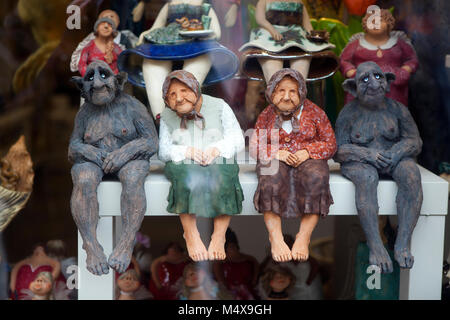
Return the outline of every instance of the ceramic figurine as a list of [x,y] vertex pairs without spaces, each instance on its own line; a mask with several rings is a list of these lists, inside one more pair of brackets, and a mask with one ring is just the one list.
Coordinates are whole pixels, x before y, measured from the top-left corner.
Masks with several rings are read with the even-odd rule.
[[152,297],[150,293],[141,285],[140,279],[140,275],[133,269],[129,269],[122,274],[117,277],[116,282],[118,292],[116,296],[117,296],[117,300],[147,300]]
[[260,293],[261,297],[265,300],[289,300],[292,289],[295,284],[296,280],[295,275],[291,272],[289,268],[282,266],[278,264],[273,263],[266,267],[262,276],[261,277],[259,286],[260,288]]
[[[238,178],[239,168],[234,158],[237,153],[244,149],[245,143],[242,131],[230,107],[221,99],[201,94],[199,83],[191,73],[183,70],[178,70],[169,74],[163,85],[163,97],[167,106],[161,114],[160,131],[160,146],[159,153],[160,159],[166,162],[165,173],[167,177],[171,182],[167,212],[179,214],[183,229],[189,256],[195,261],[208,260],[225,260],[225,234],[232,215],[238,214],[242,211],[243,192]],[[214,229],[208,251],[204,245],[199,234],[196,223],[196,216],[214,218]]]
[[226,259],[222,262],[214,262],[214,277],[229,290],[236,300],[252,300],[256,299],[256,295],[254,289],[257,283],[258,271],[258,261],[252,256],[241,253],[237,237],[235,233],[230,229],[228,229],[226,235],[226,241],[225,245]]
[[[160,11],[151,29],[141,34],[138,48],[124,51],[119,58],[119,67],[121,71],[126,71],[129,75],[130,83],[146,88],[151,110],[156,119],[164,109],[165,104],[161,96],[161,88],[166,77],[172,70],[176,61],[182,64],[181,68],[193,74],[200,83],[212,84],[232,77],[238,69],[238,60],[235,54],[218,43],[213,39],[219,39],[221,35],[220,24],[214,11],[209,4],[205,3],[201,0],[170,0]],[[136,58],[140,58],[138,65],[132,64]]]
[[216,282],[212,278],[203,265],[192,263],[187,265],[183,273],[183,278],[180,279],[181,283],[181,289],[179,292],[179,300],[231,300],[232,298],[228,292]]
[[106,62],[115,74],[118,74],[117,59],[123,49],[113,40],[117,37],[117,25],[118,17],[112,12],[108,11],[104,11],[94,25],[94,36],[95,38],[89,41],[82,50],[80,56],[78,63],[78,70],[83,78],[87,70],[88,65],[95,60],[100,60]]
[[[106,62],[97,60],[88,65],[85,77],[72,77],[86,102],[82,105],[75,119],[75,123],[69,146],[69,159],[73,164],[72,171],[73,189],[71,201],[71,212],[83,239],[83,246],[87,254],[87,269],[95,275],[108,274],[109,266],[120,273],[124,272],[130,263],[136,233],[139,229],[146,210],[146,198],[144,188],[144,182],[150,169],[149,159],[157,151],[158,145],[157,133],[153,122],[145,107],[139,101],[123,92],[123,86],[126,81],[126,74],[120,73],[116,75]],[[97,188],[105,175],[117,176],[122,185],[121,206],[123,229],[121,236],[108,261],[97,239],[96,230],[99,217],[98,213]]]
[[397,197],[398,233],[394,248],[394,255],[401,268],[412,268],[414,260],[409,248],[412,234],[420,213],[423,198],[420,171],[414,160],[421,150],[422,142],[416,125],[408,109],[399,102],[386,97],[390,84],[395,81],[395,75],[391,73],[384,73],[380,67],[374,62],[365,62],[359,65],[354,78],[346,80],[343,85],[344,89],[356,98],[346,105],[339,115],[336,124],[336,133],[338,148],[335,158],[341,165],[342,174],[355,184],[356,205],[361,224],[366,236],[369,252],[369,261],[371,265],[376,265],[385,273],[393,272],[393,264],[383,244],[378,227],[378,212],[377,187],[380,176],[390,176],[397,183],[398,189]]
[[190,261],[183,249],[178,243],[172,241],[166,248],[163,255],[154,260],[151,266],[151,274],[152,278],[150,284],[150,289],[155,297],[156,300],[177,300],[177,289],[175,285],[180,278],[182,277],[184,269],[189,263]]
[[[117,31],[116,29],[116,36],[112,39],[114,39],[114,43],[118,45],[121,50],[116,52],[120,53],[123,50],[132,48],[137,44],[138,38],[129,30],[123,30]],[[79,64],[83,49],[88,46],[92,44],[91,42],[96,39],[95,31],[84,38],[79,44],[73,53],[71,59],[70,68],[72,72],[79,72]],[[115,11],[111,10],[104,10],[99,14],[98,19],[106,18],[110,18],[114,22],[115,26],[119,25],[120,19],[118,15]]]
[[256,79],[265,79],[267,83],[275,72],[283,68],[283,62],[288,61],[291,68],[299,71],[306,80],[317,80],[326,78],[334,74],[338,67],[337,56],[330,50],[335,46],[327,42],[325,34],[322,35],[313,30],[308,13],[301,0],[282,1],[278,0],[259,0],[256,6],[256,21],[260,27],[252,30],[249,42],[243,45],[240,49],[243,53],[241,59],[241,72],[251,78]]
[[[259,116],[255,126],[255,131],[250,140],[250,155],[257,160],[257,166],[258,186],[254,196],[254,204],[257,211],[264,214],[264,218],[269,234],[273,259],[278,262],[291,260],[306,261],[309,256],[309,244],[311,235],[319,219],[319,215],[325,217],[329,211],[329,207],[333,202],[329,186],[329,169],[326,161],[334,155],[336,148],[336,143],[333,130],[325,112],[306,98],[306,84],[304,79],[298,71],[291,69],[282,69],[274,74],[267,85],[266,98],[270,104]],[[281,218],[300,218],[301,222],[300,228],[291,251],[284,241],[281,226]]]
[[60,263],[56,260],[48,257],[45,247],[39,244],[34,248],[31,256],[17,263],[12,269],[10,279],[10,289],[14,296],[14,298],[21,300],[25,299],[28,294],[24,290],[29,289],[30,285],[42,271],[51,273],[52,279],[51,281],[53,285],[53,279],[57,279],[60,273]]
[[[381,9],[381,24],[378,30],[375,26],[371,27],[368,23],[371,13],[366,14],[362,21],[364,32],[356,34],[350,38],[349,42],[342,52],[340,59],[340,69],[343,75],[347,78],[352,78],[355,76],[357,67],[362,63],[368,61],[372,61],[378,64],[384,72],[392,73],[396,76],[396,80],[390,84],[390,90],[386,96],[395,100],[408,107],[408,82],[411,76],[417,69],[419,65],[418,59],[410,40],[403,31],[393,31],[395,24],[395,20],[389,10]],[[345,103],[349,102],[354,99],[351,94],[347,92]]]
[[23,209],[30,197],[33,185],[34,176],[33,165],[31,157],[26,148],[24,136],[21,136],[17,142],[10,148],[6,156],[0,159],[0,232],[3,232],[6,228],[22,209]]
[[51,273],[47,271],[41,271],[30,284],[27,290],[23,290],[22,292],[27,294],[27,297],[23,300],[53,300],[52,292],[54,284],[54,280]]

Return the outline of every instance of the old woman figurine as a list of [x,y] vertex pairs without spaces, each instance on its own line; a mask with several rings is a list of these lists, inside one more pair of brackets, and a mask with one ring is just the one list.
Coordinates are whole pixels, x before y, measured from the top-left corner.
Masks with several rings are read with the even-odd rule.
[[[233,159],[235,155],[244,148],[244,138],[240,127],[230,107],[221,99],[201,94],[199,83],[191,73],[181,70],[170,73],[163,84],[163,98],[167,107],[162,111],[160,125],[160,146],[159,155],[161,159],[166,162],[165,173],[171,183],[167,212],[179,214],[183,229],[189,256],[195,261],[208,260],[225,260],[225,233],[232,215],[239,214],[242,208],[243,194],[238,176],[239,167]],[[196,216],[214,218],[214,231],[207,251],[200,237],[196,224]]]
[[[250,155],[257,160],[258,187],[254,197],[254,205],[259,212],[263,213],[271,244],[272,256],[275,261],[288,261],[292,259],[302,261],[307,261],[309,254],[308,247],[311,235],[319,219],[319,215],[326,216],[329,211],[329,207],[333,202],[329,187],[329,169],[326,161],[333,156],[336,150],[336,143],[334,133],[330,123],[324,111],[306,98],[306,84],[304,79],[298,71],[291,69],[282,69],[272,76],[266,90],[266,98],[270,104],[259,116],[250,143]],[[301,225],[291,251],[284,241],[281,226],[281,218],[301,218]]]

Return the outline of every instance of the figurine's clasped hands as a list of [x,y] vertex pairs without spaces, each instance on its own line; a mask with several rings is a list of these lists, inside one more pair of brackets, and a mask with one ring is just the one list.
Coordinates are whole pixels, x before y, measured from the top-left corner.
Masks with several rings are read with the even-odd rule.
[[365,157],[365,160],[369,163],[373,165],[378,169],[380,169],[388,167],[391,163],[391,159],[389,154],[380,152],[377,150],[371,149],[367,149],[367,153]]
[[220,152],[218,148],[214,147],[210,148],[209,148],[203,152],[203,158],[202,165],[206,166],[212,163],[220,154]]
[[188,147],[186,151],[186,158],[190,159],[200,164],[202,164],[203,160],[203,152],[199,149],[192,147]]
[[122,168],[127,162],[131,160],[131,155],[127,152],[121,151],[123,150],[118,149],[108,154],[104,161],[103,162],[102,167],[103,171],[107,174],[116,172]]
[[298,160],[296,156],[290,152],[286,150],[279,150],[275,156],[275,158],[291,166],[294,166],[297,161]]
[[309,152],[305,149],[297,151],[294,155],[296,156],[297,160],[294,165],[294,167],[297,167],[310,158]]

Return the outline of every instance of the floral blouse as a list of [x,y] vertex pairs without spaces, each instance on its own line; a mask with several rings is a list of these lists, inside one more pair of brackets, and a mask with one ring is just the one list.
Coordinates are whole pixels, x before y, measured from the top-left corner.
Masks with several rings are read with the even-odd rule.
[[[78,66],[78,69],[81,75],[84,76],[86,72],[88,65],[95,60],[101,60],[106,62],[105,55],[96,45],[93,39],[82,51]],[[113,57],[113,61],[109,65],[114,73],[116,75],[119,71],[117,65],[117,61],[118,57],[122,51],[122,48],[116,43],[114,43]]]
[[[297,133],[293,131],[289,121],[284,121],[281,130],[274,129],[277,115],[274,105],[270,105],[259,115],[255,127],[255,131],[250,140],[250,155],[254,158],[260,160],[270,160],[274,158],[278,150],[286,150],[293,153],[304,149],[308,151],[310,158],[328,160],[334,155],[337,149],[335,135],[332,127],[324,111],[309,100],[305,100],[302,110],[298,115],[300,122],[300,127]],[[272,145],[278,134],[278,146]],[[267,141],[267,147],[258,144]]]

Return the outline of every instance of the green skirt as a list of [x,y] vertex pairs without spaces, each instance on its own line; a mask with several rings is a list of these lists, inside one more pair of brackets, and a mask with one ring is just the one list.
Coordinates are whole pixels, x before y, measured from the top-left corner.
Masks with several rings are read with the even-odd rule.
[[167,211],[176,214],[187,213],[202,217],[213,218],[223,214],[230,215],[240,214],[242,210],[242,203],[244,199],[242,188],[239,181],[239,167],[236,163],[230,164],[222,164],[220,157],[216,162],[208,166],[201,166],[197,164],[191,164],[167,162],[164,171],[166,176],[171,182],[170,191],[168,197],[168,204]]

